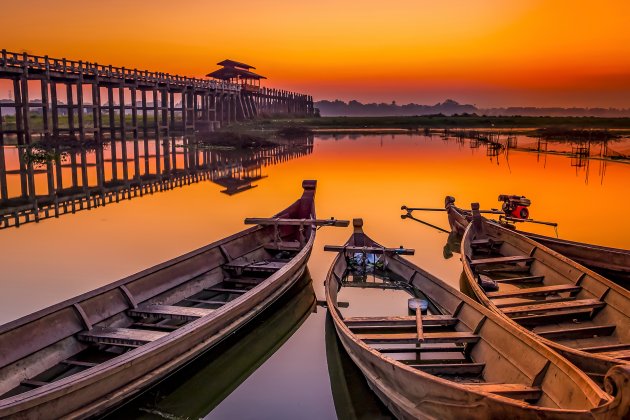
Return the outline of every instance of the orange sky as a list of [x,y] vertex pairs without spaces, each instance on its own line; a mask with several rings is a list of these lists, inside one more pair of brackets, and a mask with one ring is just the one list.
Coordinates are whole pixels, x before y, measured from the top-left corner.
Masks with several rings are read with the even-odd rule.
[[81,59],[123,66],[200,76],[215,68],[214,63],[228,57],[253,64],[270,79],[266,85],[312,93],[316,99],[332,99],[432,103],[449,98],[482,106],[520,105],[597,106],[630,107],[630,34],[627,19],[630,14],[630,2],[626,0],[573,1],[565,0],[447,0],[439,2],[424,0],[397,0],[393,2],[378,0],[320,0],[312,2],[285,0],[218,2],[203,0],[109,1],[105,2],[31,0],[27,2],[2,2],[3,23],[0,28],[0,48]]

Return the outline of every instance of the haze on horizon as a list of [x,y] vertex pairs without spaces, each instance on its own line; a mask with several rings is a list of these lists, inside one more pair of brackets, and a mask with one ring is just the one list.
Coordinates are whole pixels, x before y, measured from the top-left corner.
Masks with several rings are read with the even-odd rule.
[[[4,18],[0,32],[1,48],[17,51],[195,76],[203,76],[225,57],[252,64],[269,79],[265,85],[312,94],[316,99],[358,100],[362,102],[437,103],[448,98],[482,107],[524,106],[601,107],[630,108],[630,32],[627,26],[630,4],[627,0],[601,0],[597,2],[526,0],[451,0],[440,2],[421,0],[400,0],[388,3],[374,0],[321,0],[309,3],[285,0],[225,2],[151,0],[94,2],[32,0],[26,3],[9,2],[1,6]],[[7,96],[4,88],[0,87],[0,97]]]

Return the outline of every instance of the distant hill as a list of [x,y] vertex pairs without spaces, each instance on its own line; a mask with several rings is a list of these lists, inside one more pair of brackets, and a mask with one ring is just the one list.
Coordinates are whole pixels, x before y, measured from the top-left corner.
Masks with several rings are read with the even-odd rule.
[[353,100],[347,103],[339,100],[331,101],[327,100],[317,101],[314,106],[319,109],[321,116],[361,116],[365,117],[382,116],[416,116],[442,114],[450,116],[456,114],[471,114],[493,116],[531,116],[596,117],[630,117],[630,109],[600,108],[569,108],[551,107],[545,108],[525,107],[490,108],[484,109],[468,104],[461,104],[456,101],[449,99],[443,102],[432,105],[424,105],[412,103],[403,105],[399,105],[394,102],[390,103],[363,103]]

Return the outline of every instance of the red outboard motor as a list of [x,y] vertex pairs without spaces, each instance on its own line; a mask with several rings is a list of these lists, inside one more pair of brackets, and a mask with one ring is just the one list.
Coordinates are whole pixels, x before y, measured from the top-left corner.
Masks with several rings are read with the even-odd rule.
[[503,201],[502,210],[505,214],[506,217],[514,218],[519,219],[529,219],[529,212],[528,208],[531,204],[531,200],[527,199],[525,196],[513,195],[499,195],[498,200]]

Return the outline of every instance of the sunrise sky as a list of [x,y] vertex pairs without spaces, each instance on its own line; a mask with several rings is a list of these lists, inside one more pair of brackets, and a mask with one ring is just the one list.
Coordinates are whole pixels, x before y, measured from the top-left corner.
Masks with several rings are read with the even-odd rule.
[[433,103],[449,98],[483,107],[498,106],[585,106],[630,107],[630,0],[573,1],[565,0],[449,0],[437,1],[415,0],[322,0],[305,2],[294,0],[243,0],[232,2],[200,0],[109,1],[105,2],[31,0],[27,2],[1,2],[0,48],[17,51],[195,76],[202,76],[216,68],[215,63],[227,57],[252,64],[269,79],[265,85],[313,94],[316,99]]

